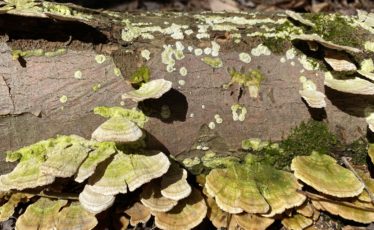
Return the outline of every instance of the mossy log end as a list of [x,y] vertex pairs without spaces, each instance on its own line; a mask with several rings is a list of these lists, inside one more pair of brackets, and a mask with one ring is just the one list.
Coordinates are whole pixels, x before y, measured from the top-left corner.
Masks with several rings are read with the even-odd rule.
[[[335,15],[304,15],[317,27],[312,27],[290,18],[285,14],[242,13],[238,14],[216,13],[189,14],[185,13],[120,13],[91,10],[55,4],[53,9],[50,5],[38,6],[26,15],[22,10],[15,10],[0,15],[1,44],[0,49],[0,153],[11,150],[60,134],[75,134],[89,138],[92,132],[104,119],[92,113],[96,106],[122,106],[126,108],[138,107],[150,117],[144,128],[152,139],[151,143],[163,148],[173,155],[188,151],[197,137],[201,126],[206,123],[233,148],[238,148],[242,139],[254,137],[268,140],[277,141],[287,136],[292,128],[309,119],[325,120],[331,129],[342,141],[349,142],[366,134],[365,109],[374,105],[374,97],[342,93],[324,86],[324,74],[329,68],[323,60],[325,47],[317,44],[318,50],[312,52],[308,49],[314,44],[290,39],[290,34],[317,33],[340,45],[351,46],[363,50],[360,54],[350,54],[353,63],[357,65],[364,59],[372,58],[374,54],[364,49],[366,41],[374,41],[372,31],[360,27],[354,17]],[[163,78],[173,82],[173,89],[160,99],[144,101],[138,105],[130,100],[121,101],[122,94],[133,89],[130,83],[131,77],[142,65],[151,69],[151,79]],[[317,89],[326,94],[326,109],[313,109],[308,107],[299,94],[302,85],[299,79],[301,75],[317,84]],[[263,79],[259,85],[257,98],[252,96],[247,86],[236,82],[229,86],[231,79],[228,69],[246,72],[257,69]],[[9,169],[2,153],[0,157],[0,174]],[[99,54],[106,55],[104,60]]]

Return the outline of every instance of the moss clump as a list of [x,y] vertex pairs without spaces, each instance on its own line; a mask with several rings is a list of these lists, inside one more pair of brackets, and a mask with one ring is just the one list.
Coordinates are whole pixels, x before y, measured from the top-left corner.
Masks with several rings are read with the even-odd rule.
[[340,14],[305,14],[305,18],[306,18],[314,22],[316,25],[315,27],[307,29],[306,33],[315,33],[321,35],[324,39],[340,45],[343,45],[355,47],[361,47],[364,40],[362,38],[359,29],[351,25],[349,19],[345,17]]
[[130,82],[133,84],[140,85],[141,83],[145,83],[149,81],[150,80],[151,72],[150,68],[148,66],[144,65],[139,68],[132,74],[131,73]]
[[354,164],[366,164],[368,148],[368,142],[363,138],[361,138],[356,140],[350,144],[344,147],[344,155],[347,156],[351,157],[353,165]]
[[274,37],[270,37],[268,38],[264,38],[263,41],[263,45],[264,45],[270,49],[272,53],[279,54],[284,53],[287,51],[288,47],[288,43],[285,39]]
[[280,143],[280,147],[285,151],[285,157],[283,161],[290,163],[293,157],[299,155],[309,155],[312,151],[316,151],[322,154],[329,154],[333,147],[338,144],[336,136],[330,132],[327,126],[324,122],[316,121],[313,120],[306,123],[304,122],[294,129],[292,131],[288,138],[284,140]]

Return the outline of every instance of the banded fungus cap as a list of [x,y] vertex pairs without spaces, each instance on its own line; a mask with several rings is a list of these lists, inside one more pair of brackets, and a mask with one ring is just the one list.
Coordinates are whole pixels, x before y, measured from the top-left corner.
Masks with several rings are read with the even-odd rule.
[[299,22],[303,24],[311,27],[315,27],[316,25],[311,21],[303,17],[302,16],[301,14],[290,10],[286,10],[285,12],[287,16],[293,19],[294,20]]
[[367,190],[369,190],[372,194],[374,191],[374,180],[372,177],[371,179],[370,173],[367,172],[367,173],[361,170],[356,170],[357,174],[358,174],[365,184],[366,185],[366,189],[358,196],[358,200],[364,202],[373,202],[370,196],[370,195]]
[[186,170],[181,168],[177,163],[172,163],[171,166],[166,174],[162,177],[161,182],[161,194],[165,197],[176,201],[180,200],[189,196],[192,190],[190,185],[188,184],[187,179],[187,172]]
[[52,200],[48,198],[44,198],[40,198],[34,203],[28,206],[25,212],[17,219],[16,224],[16,229],[39,229],[41,230],[54,229],[58,213],[62,207],[67,204],[67,200]]
[[75,180],[76,182],[81,183],[92,175],[93,175],[98,165],[116,153],[116,149],[115,144],[114,142],[105,142],[101,143],[96,143],[94,146],[94,150],[88,154],[88,156],[80,166],[76,175]]
[[78,202],[75,202],[64,208],[57,214],[56,229],[58,230],[73,229],[77,229],[88,230],[93,229],[98,223],[98,222],[95,216],[91,213],[85,210]]
[[130,223],[132,226],[136,226],[141,223],[146,224],[151,217],[151,210],[139,202],[135,202],[132,206],[125,210],[125,212],[129,217],[130,215]]
[[171,210],[172,208],[176,206],[178,202],[176,201],[162,196],[160,189],[160,180],[150,182],[143,187],[143,190],[140,196],[141,198],[140,200],[143,205],[149,208],[153,212],[166,212]]
[[347,54],[340,52],[339,52],[332,50],[326,50],[324,60],[330,65],[333,70],[338,71],[356,71],[357,69],[356,65],[353,63],[351,61]]
[[169,91],[172,87],[172,83],[173,82],[162,79],[156,79],[158,80],[153,80],[146,83],[142,84],[140,88],[136,90],[128,92],[122,95],[122,99],[124,100],[126,99],[130,99],[134,101],[135,102],[139,102],[148,99],[152,98],[156,99],[161,97],[164,94]]
[[1,202],[2,204],[0,207],[0,222],[5,221],[12,217],[14,213],[15,209],[18,205],[20,203],[28,201],[28,200],[33,196],[22,193],[14,193],[10,195],[10,197],[5,203]]
[[92,190],[90,185],[86,185],[83,190],[79,195],[79,201],[83,208],[91,213],[96,214],[101,212],[111,207],[114,202],[115,198],[113,195],[105,195],[98,193],[97,193]]
[[312,205],[309,201],[305,201],[307,202],[304,202],[301,206],[296,209],[296,212],[303,215],[303,216],[308,217],[313,217],[314,211],[314,209]]
[[337,197],[351,197],[359,195],[363,190],[364,186],[355,176],[351,171],[337,164],[336,160],[330,156],[313,151],[313,153],[309,156],[298,156],[293,159],[291,164],[291,168],[294,172],[295,177],[312,187],[318,191],[323,193],[329,195]]
[[97,128],[92,134],[92,139],[100,142],[111,141],[121,143],[133,142],[139,140],[143,135],[142,131],[135,123],[131,121],[126,118],[118,116],[111,117]]
[[301,78],[300,76],[300,81],[303,85],[303,89],[299,91],[299,92],[302,97],[307,103],[310,107],[315,108],[322,108],[326,107],[325,97],[327,97],[321,92],[317,91],[317,87],[316,86],[312,81],[307,79],[303,76]]
[[329,87],[335,90],[347,93],[357,94],[364,95],[373,95],[374,93],[374,83],[371,82],[357,77],[350,79],[343,80],[337,79],[330,73],[332,72],[326,72],[325,75],[324,84]]
[[269,211],[269,206],[261,194],[257,187],[257,184],[253,176],[244,166],[236,164],[232,167],[221,169],[212,169],[206,178],[205,188],[210,196],[215,198],[217,205],[224,211],[234,214],[245,211],[249,213],[265,213]]
[[[91,188],[94,191],[106,195],[115,195],[119,193],[127,193],[127,187],[129,191],[133,191],[148,182],[165,174],[168,170],[170,165],[170,161],[164,153],[160,152],[156,154],[155,152],[150,152],[126,154],[120,151],[114,156],[114,157],[105,170],[103,174],[99,173],[95,174],[90,178]],[[101,176],[100,178],[96,178],[96,176]]]
[[154,212],[153,214],[155,217],[155,224],[158,228],[163,229],[186,230],[191,229],[197,226],[202,222],[205,217],[207,213],[207,207],[204,199],[201,194],[197,189],[193,189],[190,195],[186,198],[178,202],[178,205],[174,207],[174,208],[167,212]]
[[254,214],[242,213],[241,214],[237,214],[233,215],[232,219],[234,219],[230,221],[235,221],[237,225],[243,229],[250,230],[259,230],[266,229],[276,220],[269,218]]
[[359,70],[356,72],[368,79],[372,81],[374,81],[374,73],[368,72],[361,70]]
[[313,220],[300,214],[294,214],[293,216],[284,218],[282,221],[283,226],[287,228],[285,229],[305,229],[308,227],[313,225]]
[[345,219],[355,221],[361,223],[368,224],[374,222],[374,205],[371,203],[361,202],[355,198],[352,202],[335,200],[329,198],[323,197],[325,198],[316,200],[312,199],[312,203],[314,207],[322,211],[326,211],[334,215],[338,215]]
[[208,198],[206,199],[208,207],[208,209],[207,216],[214,226],[218,229],[222,228],[226,228],[228,224],[230,214],[226,212],[219,208],[215,201],[212,197],[208,196]]

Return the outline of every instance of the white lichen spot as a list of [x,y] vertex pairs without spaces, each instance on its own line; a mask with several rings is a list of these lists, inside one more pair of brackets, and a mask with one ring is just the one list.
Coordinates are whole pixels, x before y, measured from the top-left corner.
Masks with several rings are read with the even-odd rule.
[[148,61],[149,59],[150,61],[150,56],[151,52],[149,50],[145,49],[141,51],[141,55],[144,59]]
[[82,79],[82,72],[80,70],[76,70],[78,71],[75,71],[74,76],[75,79]]
[[65,95],[62,95],[59,100],[62,104],[66,103],[68,99],[69,98]]
[[191,52],[193,51],[193,47],[192,46],[188,46],[187,49],[190,53]]
[[184,81],[186,80],[179,80],[178,83],[179,85],[184,86],[186,82]]
[[205,109],[205,105],[201,105],[202,109]]
[[231,106],[232,116],[234,121],[243,121],[245,120],[246,112],[247,114],[247,109],[243,106],[239,104],[235,104]]
[[295,66],[295,62],[293,60],[290,64],[291,66]]
[[219,124],[220,124],[224,121],[223,120],[220,116],[219,114],[215,114],[214,118],[216,123]]
[[120,103],[121,106],[124,106],[125,104],[124,100],[123,102],[122,100]]
[[259,44],[259,45],[251,50],[251,54],[254,56],[258,56],[265,55],[267,56],[271,54],[271,53],[270,49],[266,46],[262,44]]
[[214,122],[210,122],[208,125],[209,128],[211,129],[215,129],[216,126]]
[[302,64],[303,68],[309,71],[317,70],[319,67],[319,63],[318,63],[312,59],[308,58],[306,55],[302,55],[302,56],[298,58],[299,62]]
[[187,30],[185,30],[184,33],[189,36],[189,35],[193,34],[193,30],[189,29]]
[[234,43],[238,44],[242,41],[240,39],[236,39],[235,38]]
[[95,59],[98,64],[101,64],[105,62],[106,58],[104,55],[100,54],[101,55],[97,55],[96,54]]
[[199,48],[195,49],[194,52],[195,56],[201,56],[203,54],[203,50]]
[[191,118],[195,117],[194,116],[194,113],[192,113],[188,116]]
[[175,47],[174,49],[172,45],[164,45],[163,47],[164,49],[162,53],[161,52],[162,63],[166,65],[166,68],[167,72],[171,72],[175,71],[175,70],[174,66],[176,62],[175,59],[177,60],[181,60],[185,57],[183,53],[184,47],[182,43],[178,41],[175,45],[176,49]]
[[[206,151],[210,149],[208,146],[202,146],[201,150]],[[214,128],[213,127],[213,129],[214,129]]]
[[202,146],[201,145],[197,145],[196,148],[197,150],[201,150],[202,148]]
[[291,60],[294,59],[297,53],[295,49],[293,48],[290,49],[286,51],[286,56],[287,60]]
[[179,71],[179,72],[181,76],[185,76],[189,73],[188,72],[186,67],[181,67]]
[[212,53],[212,49],[209,47],[208,47],[204,49],[204,54],[206,55],[210,55]]
[[171,113],[170,109],[168,105],[162,105],[161,108],[161,112],[160,114],[162,119],[169,119],[171,115]]
[[366,41],[364,44],[365,51],[366,50],[372,52],[374,52],[374,42],[370,41]]
[[213,41],[211,42],[212,46],[212,50],[211,54],[214,58],[215,57],[219,56],[220,46],[217,42]]
[[281,63],[285,63],[286,62],[286,58],[285,57],[281,57],[280,60]]
[[204,25],[198,25],[198,34],[197,32],[196,37],[197,39],[210,38],[210,34],[208,33],[209,25],[202,24]]
[[244,62],[245,63],[250,63],[251,61],[251,56],[247,53],[243,52],[239,54],[239,57],[240,61]]
[[121,72],[120,68],[116,67],[113,69],[113,71],[115,76],[120,77],[122,75]]

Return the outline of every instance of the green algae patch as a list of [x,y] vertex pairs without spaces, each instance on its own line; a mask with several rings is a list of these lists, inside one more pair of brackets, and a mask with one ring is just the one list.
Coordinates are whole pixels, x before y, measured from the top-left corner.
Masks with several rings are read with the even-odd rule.
[[206,56],[201,59],[204,63],[212,67],[213,68],[218,69],[216,68],[221,68],[223,65],[223,63],[221,59],[217,57],[212,57]]
[[304,17],[314,22],[316,26],[306,29],[305,33],[314,33],[318,34],[324,38],[324,39],[340,45],[355,47],[362,47],[364,39],[363,30],[360,30],[359,28],[352,25],[353,20],[346,17],[340,14],[326,14],[320,13],[318,14],[305,14]]
[[231,77],[231,81],[227,84],[226,84],[222,87],[226,88],[230,87],[232,84],[236,83],[244,87],[248,87],[250,97],[256,98],[257,97],[261,82],[265,79],[263,75],[260,70],[255,69],[247,71],[247,72],[242,69],[238,71],[234,68],[228,68],[228,72]]
[[66,49],[64,48],[60,48],[52,51],[44,51],[43,49],[25,50],[12,50],[12,56],[13,60],[16,60],[20,58],[21,57],[25,58],[29,57],[33,57],[33,56],[37,57],[44,56],[48,57],[52,57],[65,54],[66,53]]
[[132,84],[139,85],[142,83],[145,83],[150,81],[151,73],[151,71],[149,67],[145,65],[144,65],[135,70],[135,72],[131,74],[130,79],[129,79]]
[[120,107],[106,107],[102,106],[104,107],[95,107],[94,109],[94,113],[101,116],[108,118],[116,116],[118,116],[126,118],[133,122],[134,122],[140,127],[144,127],[145,123],[147,122],[149,118],[142,112],[134,108],[132,109],[127,109]]

